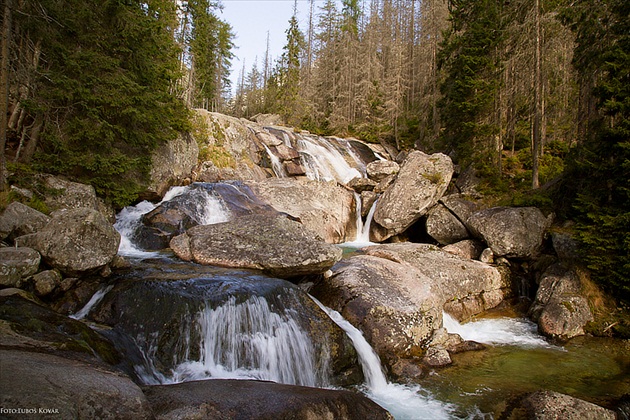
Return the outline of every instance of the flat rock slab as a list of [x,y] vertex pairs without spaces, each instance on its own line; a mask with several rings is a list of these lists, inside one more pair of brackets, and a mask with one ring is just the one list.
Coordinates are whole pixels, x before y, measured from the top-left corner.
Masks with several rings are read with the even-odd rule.
[[294,420],[331,419],[343,420],[388,419],[394,418],[384,409],[361,394],[348,391],[331,390],[287,385],[269,382],[242,380],[208,380],[170,385],[146,387],[144,391],[151,405],[157,419],[209,418],[221,420],[234,419],[271,419],[275,420],[288,419]]
[[206,265],[214,265],[224,267],[258,269],[274,277],[285,278],[324,273],[343,257],[341,248],[325,243],[300,223],[283,216],[263,215],[254,214],[242,217],[223,223],[193,227],[183,234],[171,239],[170,246],[177,256],[184,260]]

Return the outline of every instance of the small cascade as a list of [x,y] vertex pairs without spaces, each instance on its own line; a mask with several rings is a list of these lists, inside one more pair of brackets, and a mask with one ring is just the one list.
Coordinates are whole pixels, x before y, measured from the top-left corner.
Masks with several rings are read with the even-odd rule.
[[418,386],[407,386],[388,382],[385,376],[378,356],[359,330],[346,320],[337,312],[323,305],[317,299],[312,298],[329,316],[339,327],[343,329],[351,340],[358,354],[366,380],[365,391],[368,397],[386,409],[397,419],[450,419],[454,410],[454,406],[442,402],[432,397],[424,390]]
[[283,178],[287,177],[287,174],[283,164],[279,157],[276,156],[267,146],[263,144],[264,147],[271,161],[274,174],[279,178]]
[[339,150],[329,141],[320,137],[310,136],[301,136],[297,141],[296,147],[300,155],[300,159],[309,179],[321,181],[335,181],[345,184],[355,178],[364,176],[360,170],[350,165]]
[[375,244],[370,241],[370,231],[373,218],[378,200],[375,201],[371,207],[364,224],[361,215],[362,204],[361,197],[355,192],[355,196],[357,219],[356,223],[357,231],[357,235],[354,241],[344,243],[343,246],[352,247],[361,247],[371,245]]
[[114,226],[121,236],[121,242],[119,248],[119,254],[125,256],[139,258],[150,258],[159,255],[157,252],[148,252],[138,248],[133,242],[133,238],[137,230],[142,223],[142,217],[146,214],[154,210],[157,206],[179,198],[189,192],[194,196],[189,200],[194,208],[194,212],[193,217],[197,223],[204,225],[218,223],[226,221],[230,219],[230,213],[221,198],[204,189],[191,190],[189,186],[178,186],[170,189],[159,203],[155,204],[144,200],[135,206],[129,206],[122,209],[117,216]]
[[[280,313],[273,312],[265,297],[253,296],[240,304],[233,297],[217,308],[206,307],[197,316],[195,327],[200,338],[198,360],[187,360],[181,363],[175,368],[172,380],[178,382],[215,378],[245,378],[308,386],[324,386],[328,384],[326,371],[318,372],[315,354],[311,340],[287,311]],[[191,341],[189,333],[185,339],[190,346]]]
[[76,320],[81,320],[86,317],[89,313],[105,296],[113,287],[113,285],[107,285],[109,286],[104,286],[99,289],[95,293],[91,298],[86,305],[75,314],[68,316]]
[[558,348],[550,344],[541,336],[537,332],[537,325],[529,320],[522,318],[495,318],[483,319],[462,324],[447,313],[443,313],[443,326],[451,333],[459,334],[463,339],[488,344],[510,345],[530,348],[535,347]]

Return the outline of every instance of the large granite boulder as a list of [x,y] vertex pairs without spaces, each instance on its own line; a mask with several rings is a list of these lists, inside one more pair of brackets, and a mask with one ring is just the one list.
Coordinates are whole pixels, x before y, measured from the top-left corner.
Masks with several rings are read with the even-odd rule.
[[170,245],[177,256],[186,261],[194,261],[201,264],[225,267],[258,269],[273,276],[284,278],[323,273],[342,257],[342,250],[336,246],[327,244],[301,224],[284,216],[278,216],[255,214],[241,217],[222,223],[194,227],[183,234],[172,239]]
[[589,402],[563,394],[551,391],[539,391],[529,394],[521,399],[516,406],[511,408],[511,412],[504,418],[521,418],[545,420],[553,420],[557,419],[570,420],[613,420],[617,418],[615,412]]
[[171,186],[180,185],[186,180],[190,180],[193,176],[193,172],[197,164],[199,152],[198,144],[190,134],[186,133],[179,135],[175,138],[159,146],[153,153],[151,159],[150,183],[146,189],[141,195],[142,199],[155,200],[161,198],[168,190]]
[[498,305],[509,293],[509,284],[497,268],[481,262],[463,258],[428,244],[399,243],[397,244],[386,244],[368,247],[363,250],[365,254],[374,256],[412,266],[427,278],[440,301],[440,307],[461,321]]
[[467,226],[475,236],[486,242],[496,257],[519,258],[529,259],[538,255],[541,249],[545,233],[550,225],[550,220],[546,218],[538,208],[530,207],[517,208],[501,207],[496,207],[479,211],[470,216],[467,221]]
[[199,382],[190,382],[173,385],[145,387],[144,391],[154,412],[158,419],[208,418],[217,419],[276,419],[297,420],[336,419],[340,420],[389,419],[393,418],[387,411],[366,397],[356,392],[295,386],[259,381],[227,380],[208,380]]
[[442,326],[442,303],[439,291],[435,288],[430,279],[410,265],[368,255],[359,255],[341,261],[333,267],[331,276],[316,283],[310,292],[325,305],[341,313],[345,319],[364,333],[366,339],[372,346],[385,364],[390,368],[401,359],[407,359],[422,354],[434,331]]
[[429,210],[426,222],[427,233],[441,245],[447,245],[469,238],[469,233],[464,224],[446,207],[439,203]]
[[502,301],[508,290],[500,272],[495,268],[480,262],[460,258],[431,245],[406,243],[369,246],[362,250],[364,254],[342,260],[332,268],[332,274],[316,283],[310,292],[326,305],[338,311],[350,322],[362,331],[384,362],[392,368],[400,359],[406,359],[420,355],[431,341],[434,331],[442,327],[442,310],[462,320],[496,306]]
[[431,155],[418,151],[414,151],[407,156],[394,183],[385,191],[379,200],[374,216],[374,220],[378,226],[374,226],[372,234],[376,241],[382,241],[392,236],[402,233],[435,205],[445,192],[450,182],[453,172],[453,164],[449,157],[440,153]]
[[34,233],[46,226],[50,220],[50,217],[30,207],[18,202],[11,202],[0,216],[0,240],[8,239],[12,240],[20,236]]
[[366,166],[366,170],[369,178],[375,181],[375,182],[379,182],[391,175],[396,175],[400,170],[400,165],[394,161],[384,160],[376,160],[371,162]]
[[95,210],[84,208],[77,209],[61,210],[53,213],[51,221],[39,232],[17,238],[16,242],[21,246],[28,246],[38,251],[47,264],[69,276],[78,276],[95,271],[108,265],[117,254],[120,241],[120,235],[101,213]]
[[97,210],[99,209],[99,204],[94,187],[90,185],[74,182],[58,177],[50,175],[43,175],[44,184],[48,190],[44,200],[50,211],[62,209],[68,209],[87,208]]
[[332,182],[319,182],[302,179],[282,178],[271,178],[263,181],[248,183],[254,193],[261,199],[265,201],[278,211],[286,213],[300,220],[305,227],[316,233],[328,243],[340,243],[356,239],[356,206],[352,192]]
[[542,275],[535,300],[528,313],[538,324],[540,332],[546,336],[563,339],[568,339],[585,334],[584,328],[586,324],[594,320],[587,298],[582,295],[583,288],[580,280],[574,270],[565,268],[562,264],[555,264],[547,269]]
[[38,271],[41,259],[40,253],[28,247],[18,247],[20,248],[9,247],[5,248],[0,248],[0,287],[21,287],[22,283],[29,277],[34,275]]

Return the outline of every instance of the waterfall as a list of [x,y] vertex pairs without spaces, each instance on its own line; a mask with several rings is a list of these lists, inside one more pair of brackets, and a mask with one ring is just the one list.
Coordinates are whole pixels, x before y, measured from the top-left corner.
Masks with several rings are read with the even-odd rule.
[[[174,372],[173,381],[178,382],[214,378],[245,378],[308,386],[324,386],[328,384],[327,373],[327,366],[318,372],[316,356],[311,341],[287,309],[282,313],[273,312],[265,297],[252,296],[247,300],[238,304],[233,296],[222,305],[213,309],[208,306],[198,314],[195,324],[200,338],[198,360],[187,360],[177,366]],[[189,335],[186,340],[191,341]]]
[[359,194],[355,193],[356,212],[357,216],[356,224],[357,234],[354,241],[344,243],[343,246],[350,247],[361,247],[375,244],[370,241],[370,233],[371,225],[376,208],[377,199],[372,205],[364,223],[361,216],[362,210],[362,202]]
[[378,356],[359,330],[346,320],[337,312],[323,305],[316,299],[311,297],[329,316],[338,326],[344,330],[353,343],[360,360],[366,381],[366,388],[365,392],[368,397],[386,409],[397,419],[450,419],[454,410],[454,406],[442,402],[432,397],[419,386],[408,386],[388,382],[383,372]]
[[345,184],[351,180],[358,177],[364,176],[358,169],[351,166],[346,160],[339,150],[334,147],[330,141],[322,138],[311,136],[302,136],[297,141],[296,149],[298,150],[302,164],[305,169],[307,178],[320,181],[331,181],[335,180],[340,183]]
[[511,345],[523,347],[536,347],[559,348],[550,344],[541,336],[537,332],[537,325],[529,320],[522,318],[507,318],[483,319],[461,324],[447,313],[443,313],[443,326],[451,333],[459,334],[463,339],[488,344],[494,344]]
[[279,178],[284,178],[288,176],[281,161],[280,158],[275,155],[267,146],[263,144],[264,147],[271,161],[274,174]]
[[75,314],[71,315],[69,317],[77,320],[80,320],[84,318],[88,315],[92,308],[96,306],[113,287],[113,285],[107,285],[109,286],[104,286],[99,289],[95,293],[84,307]]

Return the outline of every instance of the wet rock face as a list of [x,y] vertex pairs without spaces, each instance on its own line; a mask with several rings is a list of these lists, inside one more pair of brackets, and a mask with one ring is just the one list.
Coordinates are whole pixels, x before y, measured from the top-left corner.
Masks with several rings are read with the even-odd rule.
[[377,205],[374,220],[383,230],[375,229],[376,241],[382,241],[394,235],[402,233],[428,211],[431,207],[435,205],[445,192],[450,182],[453,172],[453,165],[451,160],[448,156],[441,154],[427,155],[419,151],[414,151],[407,156],[395,181],[383,194]]
[[496,207],[477,212],[471,215],[466,222],[468,227],[475,236],[485,241],[492,250],[495,256],[511,258],[535,258],[539,253],[542,245],[545,232],[551,223],[539,209],[533,207],[519,208]]
[[194,183],[184,192],[168,201],[161,203],[153,210],[142,216],[142,222],[134,234],[134,242],[145,250],[158,250],[168,248],[170,240],[175,236],[183,233],[194,226],[222,222],[241,215],[256,213],[276,213],[272,207],[258,199],[248,187],[238,182],[224,183]]
[[225,267],[258,269],[275,277],[289,278],[298,276],[323,273],[342,257],[342,250],[336,246],[327,244],[297,222],[283,216],[255,215],[239,217],[228,222],[211,225],[197,226],[171,240],[170,246],[177,255],[184,260],[191,260],[201,264]]
[[41,418],[47,413],[53,418],[127,418],[148,419],[152,418],[148,403],[140,388],[128,378],[114,372],[95,367],[87,363],[49,354],[10,350],[0,350],[3,367],[0,377],[0,385],[3,391],[0,397],[0,403],[4,409],[32,409],[36,412],[19,414],[20,418],[27,414],[34,416],[26,418]]
[[146,387],[144,391],[157,418],[214,418],[219,419],[244,418],[306,420],[321,419],[355,420],[373,419],[377,420],[393,418],[388,412],[366,397],[354,392],[311,388],[285,385],[269,382],[233,380],[210,380],[199,382],[191,382],[175,385]]
[[[151,354],[155,368],[162,376],[171,377],[178,366],[187,362],[205,360],[211,365],[222,362],[228,371],[237,367],[253,369],[257,353],[239,355],[240,365],[231,367],[229,346],[233,345],[242,350],[267,334],[271,345],[276,340],[283,342],[285,329],[292,325],[301,330],[311,346],[315,358],[313,369],[329,382],[318,384],[323,387],[331,384],[343,386],[361,383],[363,378],[355,350],[349,338],[315,303],[305,292],[289,282],[246,271],[239,272],[178,262],[167,264],[161,263],[148,264],[142,270],[132,271],[118,281],[116,286],[89,315],[92,320],[114,327],[112,340],[127,348],[130,355],[137,353],[135,345],[128,347],[132,339],[145,354]],[[285,349],[276,355],[271,348],[265,357],[282,357],[285,364],[293,363],[293,347]],[[221,337],[204,336],[209,318],[213,313],[218,317],[213,323]],[[277,330],[256,331],[252,325],[263,323],[276,326]],[[212,356],[211,348],[221,342],[227,346],[219,354]],[[238,337],[241,333],[246,337],[250,334],[252,343]],[[152,377],[151,369],[147,369],[147,377]],[[302,365],[297,368],[303,371],[307,367]],[[184,370],[180,375],[192,375]],[[238,322],[243,317],[243,326]],[[162,380],[154,377],[153,382]],[[145,383],[153,383],[145,378]]]
[[104,216],[95,210],[84,208],[80,209],[61,210],[53,213],[51,221],[41,230],[34,234],[24,236],[16,239],[20,246],[28,246],[38,251],[46,263],[69,276],[86,274],[102,268],[111,262],[117,254],[120,241],[120,235],[107,220]]

